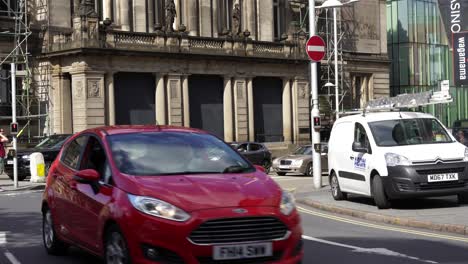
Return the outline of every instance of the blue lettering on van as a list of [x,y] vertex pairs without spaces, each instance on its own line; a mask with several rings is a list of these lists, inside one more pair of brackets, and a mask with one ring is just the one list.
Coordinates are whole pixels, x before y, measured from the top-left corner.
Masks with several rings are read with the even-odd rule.
[[354,162],[354,167],[357,169],[365,169],[366,167],[366,159],[362,157],[355,157]]

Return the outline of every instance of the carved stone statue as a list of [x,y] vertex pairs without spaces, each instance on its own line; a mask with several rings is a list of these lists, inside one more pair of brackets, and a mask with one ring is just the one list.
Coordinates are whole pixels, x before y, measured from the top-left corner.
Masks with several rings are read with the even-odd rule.
[[232,32],[235,37],[241,33],[241,11],[239,5],[239,4],[236,3],[233,10],[232,15]]
[[80,16],[86,16],[93,17],[97,17],[98,15],[95,10],[95,4],[94,0],[80,0],[80,2],[78,6],[78,10],[77,14]]
[[169,0],[171,1],[167,1],[165,8],[166,14],[166,24],[165,26],[166,32],[172,32],[174,31],[173,24],[175,20],[176,15],[177,16],[175,4],[173,0]]

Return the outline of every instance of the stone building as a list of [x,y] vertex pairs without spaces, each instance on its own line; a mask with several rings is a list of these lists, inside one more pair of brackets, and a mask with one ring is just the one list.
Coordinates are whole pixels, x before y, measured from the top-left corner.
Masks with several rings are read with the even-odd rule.
[[[74,133],[94,126],[128,124],[166,124],[187,126],[209,130],[227,141],[251,141],[297,143],[310,142],[310,108],[309,63],[304,50],[307,26],[299,23],[306,6],[299,5],[308,1],[272,0],[91,0],[47,1],[49,6],[42,4],[44,0],[31,0],[31,23],[42,30],[42,51],[35,56],[41,69],[35,79],[50,77],[50,85],[37,88],[48,90],[49,129],[51,133]],[[388,94],[388,62],[386,58],[386,48],[380,46],[381,41],[386,46],[385,21],[385,2],[380,0],[361,0],[363,5],[370,5],[378,11],[375,15],[359,17],[368,25],[374,25],[374,34],[363,41],[355,39],[354,48],[347,51],[345,75],[357,92],[365,91],[369,98]]]

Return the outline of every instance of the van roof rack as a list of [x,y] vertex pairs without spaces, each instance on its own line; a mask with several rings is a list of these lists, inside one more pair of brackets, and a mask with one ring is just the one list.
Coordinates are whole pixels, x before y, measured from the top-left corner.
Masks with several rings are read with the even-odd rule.
[[434,92],[432,91],[423,92],[419,93],[405,94],[398,95],[394,97],[385,97],[376,99],[368,102],[367,106],[363,110],[363,116],[366,112],[383,111],[399,111],[431,105],[439,104],[443,104],[453,102],[453,99],[450,94],[448,89],[444,89],[441,91]]

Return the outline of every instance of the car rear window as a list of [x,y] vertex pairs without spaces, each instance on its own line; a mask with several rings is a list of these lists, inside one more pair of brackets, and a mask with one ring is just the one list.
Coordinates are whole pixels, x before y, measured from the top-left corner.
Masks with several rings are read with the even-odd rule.
[[137,176],[192,174],[220,173],[224,172],[227,168],[234,167],[242,169],[243,172],[251,172],[256,170],[247,161],[228,145],[219,139],[209,134],[178,132],[143,132],[141,133],[119,134],[109,136],[108,140],[111,146],[112,156],[117,167],[122,173]]

